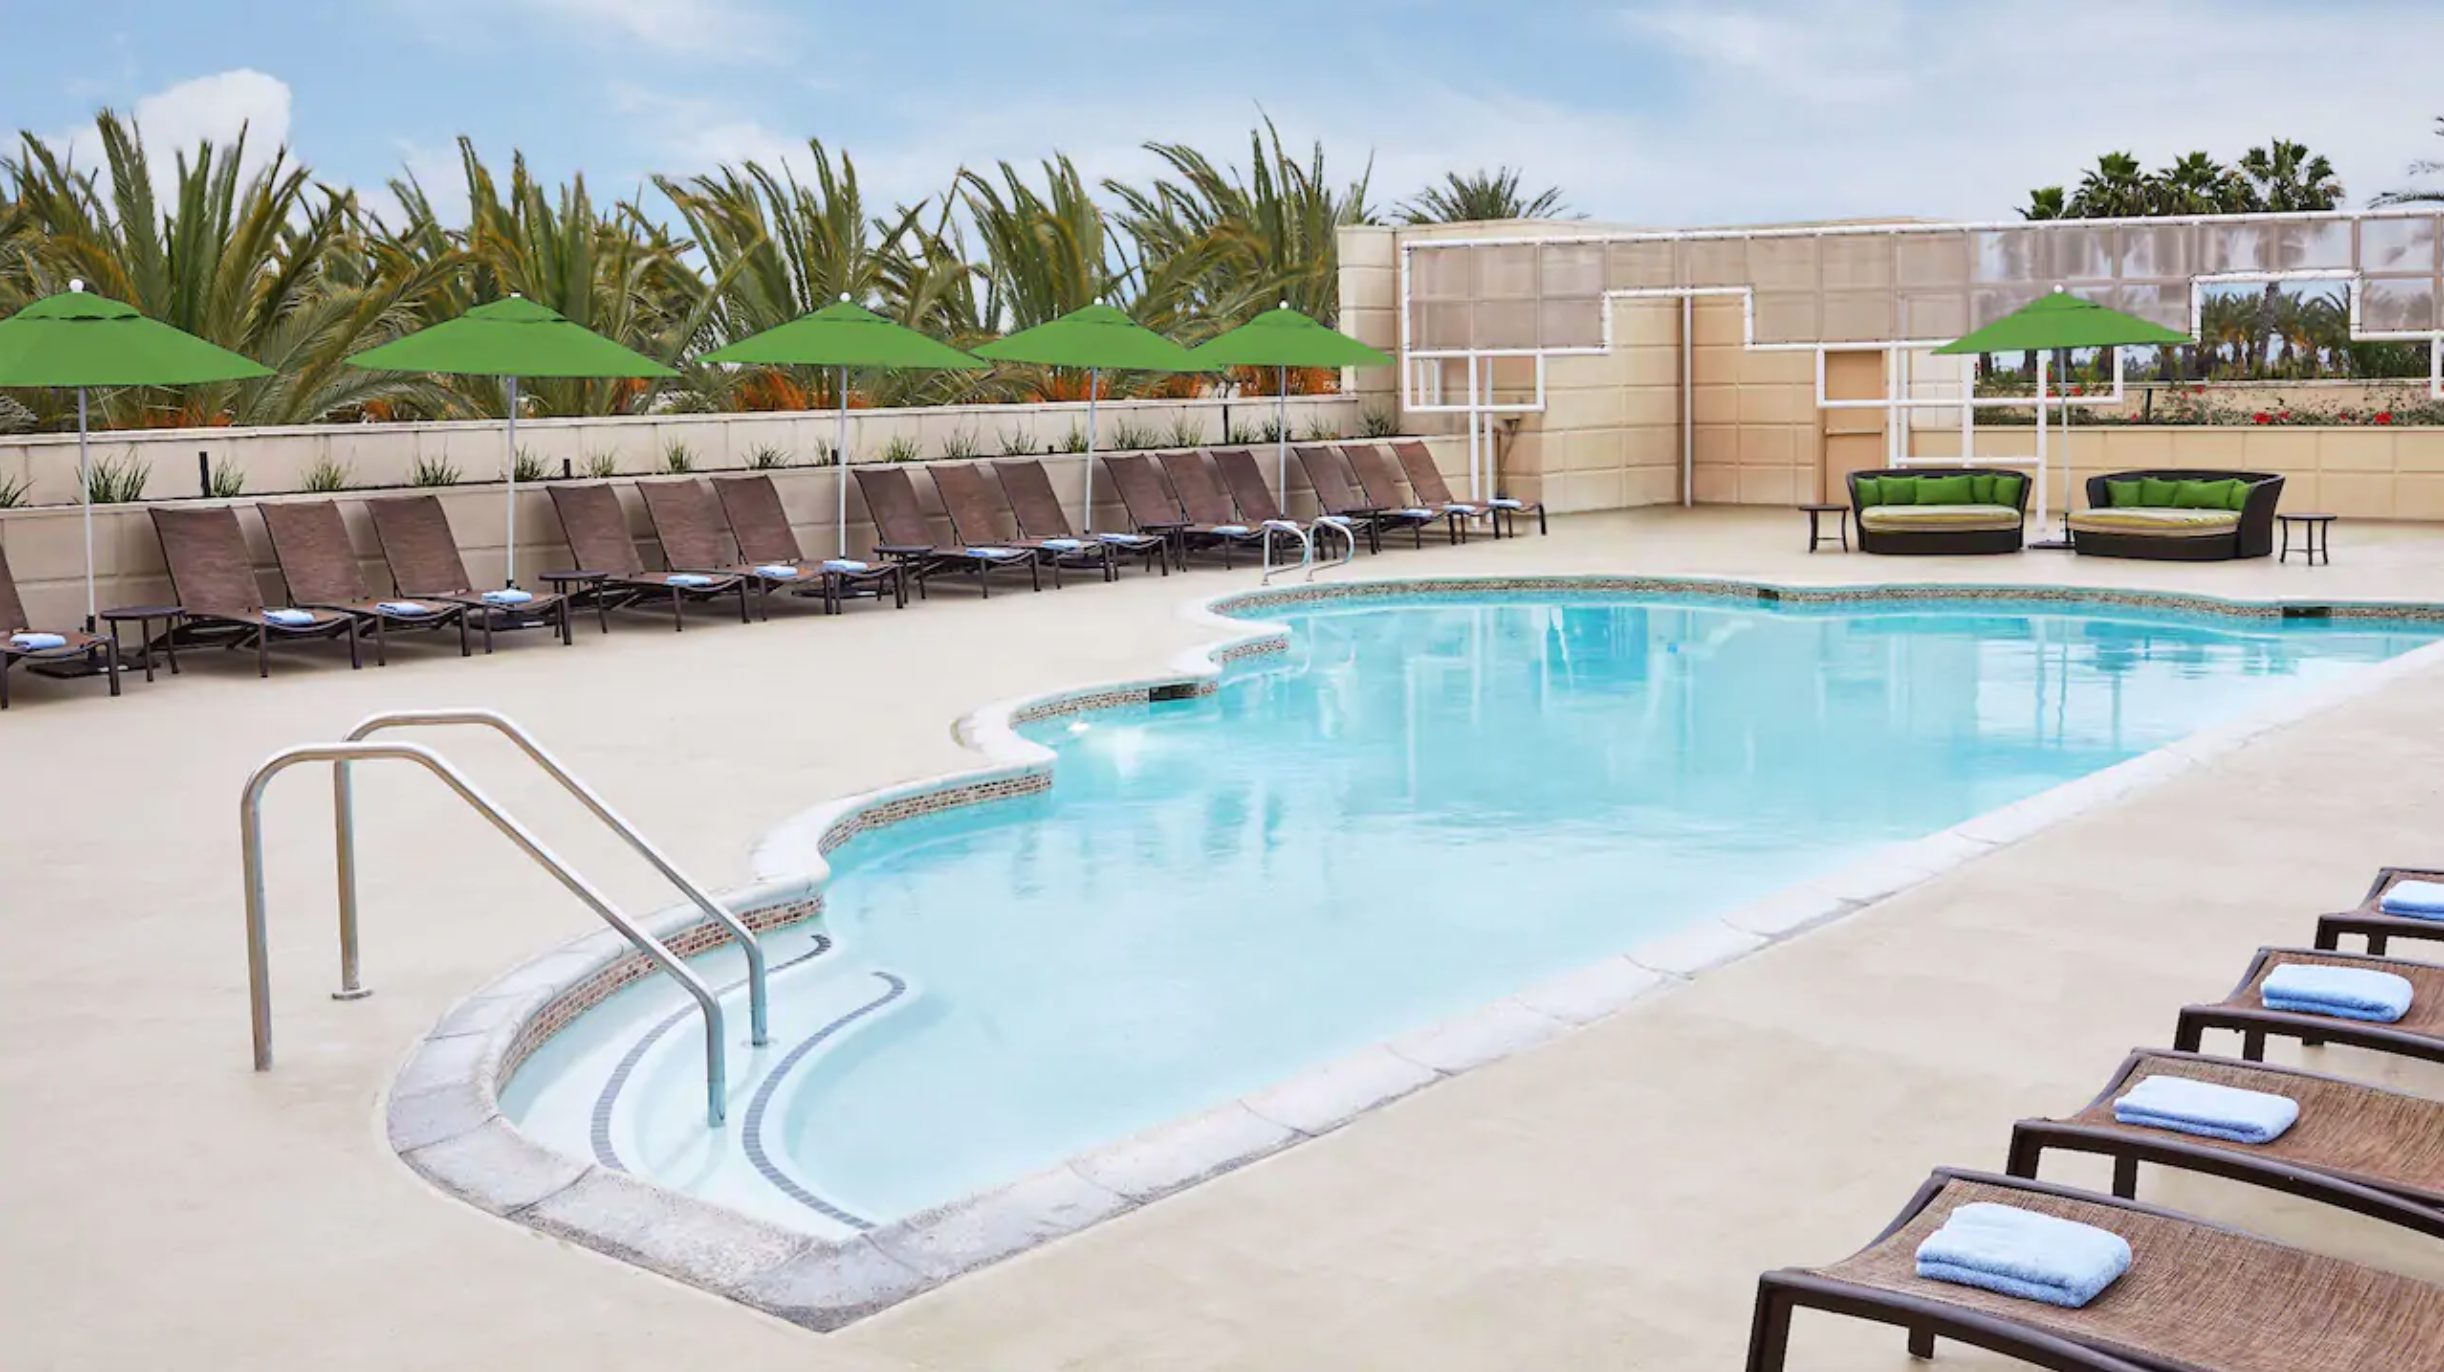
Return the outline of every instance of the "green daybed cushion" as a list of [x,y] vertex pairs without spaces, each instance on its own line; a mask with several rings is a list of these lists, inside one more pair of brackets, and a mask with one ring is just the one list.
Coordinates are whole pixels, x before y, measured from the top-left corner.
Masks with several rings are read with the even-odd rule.
[[2236,482],[2226,479],[2213,481],[2197,480],[2183,480],[2176,484],[2174,507],[2180,509],[2231,510],[2231,488]]
[[1996,473],[1994,477],[1993,497],[1990,503],[2019,508],[2026,478],[2018,473]]
[[2227,508],[2236,512],[2245,510],[2249,497],[2258,483],[2236,479],[2226,482],[2230,488]]
[[1857,504],[1862,509],[1886,503],[1883,491],[1884,480],[1878,478],[1861,476],[1856,478],[1853,483]]
[[1963,474],[1957,475],[1923,477],[1919,479],[1913,503],[1929,505],[1962,506],[1983,503],[1977,500],[1974,491],[1974,476]]
[[2148,508],[2176,508],[2177,481],[2142,476],[2139,481],[2139,497],[2137,505]]
[[2109,506],[2116,508],[2136,507],[2140,505],[2141,481],[2133,480],[2107,480],[2106,485]]

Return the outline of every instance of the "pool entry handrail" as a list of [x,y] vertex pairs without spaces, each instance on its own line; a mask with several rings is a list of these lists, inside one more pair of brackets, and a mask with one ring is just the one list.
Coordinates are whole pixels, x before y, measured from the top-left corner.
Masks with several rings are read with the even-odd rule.
[[[1324,567],[1346,565],[1355,558],[1355,535],[1346,523],[1330,519],[1318,519],[1311,532],[1288,519],[1267,519],[1260,526],[1270,534],[1282,534],[1296,539],[1303,552],[1298,563],[1276,565],[1274,560],[1275,538],[1268,537],[1263,542],[1263,571],[1260,584],[1268,584],[1274,575],[1297,568],[1304,569],[1308,582]],[[1318,565],[1316,544],[1321,534],[1327,530],[1338,533],[1347,545],[1341,558]]]
[[[702,912],[729,932],[744,953],[748,969],[752,1046],[763,1047],[769,1043],[766,958],[758,936],[685,873],[590,787],[575,776],[521,726],[498,712],[476,708],[384,711],[365,718],[346,735],[346,742],[359,742],[381,731],[406,727],[473,725],[489,728],[508,738],[531,760],[655,868]],[[355,876],[353,809],[348,763],[340,760],[333,771],[339,900],[344,949],[353,953],[357,903]],[[355,971],[352,959],[343,969],[345,990],[354,990]]]
[[[538,837],[499,807],[456,768],[429,748],[409,743],[356,741],[292,746],[275,754],[252,773],[243,789],[240,814],[251,1022],[255,1071],[268,1071],[273,1064],[264,868],[261,831],[261,800],[270,782],[282,772],[300,763],[327,762],[342,766],[364,761],[393,760],[411,762],[430,772],[620,934],[641,954],[680,983],[700,1007],[705,1027],[708,1126],[721,1127],[726,1117],[725,1037],[721,1007],[708,985],[666,946],[619,911],[608,899],[560,860]],[[356,982],[357,932],[348,917],[340,928],[343,985],[334,998],[348,1000],[370,994]]]

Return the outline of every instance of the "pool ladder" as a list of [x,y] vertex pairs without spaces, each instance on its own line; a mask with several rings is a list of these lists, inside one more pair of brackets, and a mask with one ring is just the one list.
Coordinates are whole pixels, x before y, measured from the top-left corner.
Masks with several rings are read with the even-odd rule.
[[253,771],[242,792],[241,819],[250,1000],[255,1071],[268,1071],[273,1062],[260,807],[263,794],[276,775],[302,762],[332,763],[341,978],[334,999],[353,1000],[372,994],[360,982],[355,838],[350,770],[358,761],[395,760],[415,763],[439,779],[648,959],[684,987],[700,1008],[705,1027],[708,1125],[719,1128],[726,1118],[725,1020],[717,998],[704,980],[657,938],[629,918],[439,754],[418,744],[366,741],[386,729],[420,726],[474,725],[500,732],[734,938],[747,959],[753,1045],[769,1043],[765,957],[759,938],[518,725],[497,712],[473,708],[384,712],[366,718],[339,743],[301,745],[280,751]]
[[1274,557],[1275,539],[1268,537],[1263,542],[1263,573],[1260,584],[1268,584],[1274,575],[1297,568],[1305,570],[1306,580],[1312,581],[1319,568],[1316,549],[1317,536],[1327,530],[1337,533],[1345,542],[1346,550],[1342,556],[1321,566],[1341,566],[1353,561],[1356,547],[1355,534],[1347,521],[1327,516],[1315,521],[1314,535],[1291,520],[1265,520],[1260,527],[1269,533],[1282,533],[1296,539],[1303,552],[1299,563],[1275,565]]

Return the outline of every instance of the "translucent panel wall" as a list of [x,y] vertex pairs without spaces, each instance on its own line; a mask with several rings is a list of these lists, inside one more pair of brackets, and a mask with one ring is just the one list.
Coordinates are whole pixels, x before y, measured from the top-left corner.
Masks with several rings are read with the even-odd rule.
[[1629,236],[1607,241],[1513,241],[1481,245],[1418,243],[1409,250],[1409,345],[1413,350],[1540,351],[1601,347],[1605,292],[1711,288],[1753,291],[1755,343],[1795,345],[1941,342],[1986,325],[2057,286],[2186,333],[2195,279],[2226,273],[2344,272],[2361,277],[2362,333],[2427,333],[2444,327],[2444,237],[2437,212],[2398,217],[2273,217],[2197,222],[2054,222],[2004,226],[1856,228],[1737,236]]

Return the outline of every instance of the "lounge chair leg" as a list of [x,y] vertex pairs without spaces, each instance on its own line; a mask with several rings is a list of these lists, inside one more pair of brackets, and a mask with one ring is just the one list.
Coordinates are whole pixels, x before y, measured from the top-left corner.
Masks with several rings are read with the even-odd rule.
[[387,617],[378,615],[374,619],[376,643],[376,656],[377,666],[387,668]]
[[[1030,563],[1030,568],[1032,589],[1039,594],[1042,588],[1041,564]],[[1056,589],[1058,574],[1056,568]]]
[[2200,1051],[2204,1027],[2188,1013],[2177,1016],[2174,1047],[2176,1051],[2194,1053]]
[[990,580],[987,568],[983,562],[979,561],[976,565],[976,574],[980,589],[980,599],[989,600],[990,592]]
[[601,588],[597,586],[594,593],[594,599],[598,616],[598,631],[606,636],[608,632],[608,607],[607,600],[602,593]]
[[2243,1035],[2242,1057],[2246,1061],[2255,1063],[2264,1062],[2266,1037],[2262,1030],[2244,1030]]
[[753,622],[750,617],[750,587],[743,577],[738,586],[741,624],[747,624]]
[[351,653],[352,670],[361,670],[361,642],[355,622],[351,620],[347,624],[346,631]]
[[1755,1306],[1746,1372],[1783,1372],[1787,1358],[1791,1310],[1787,1297],[1777,1289],[1761,1285]]
[[684,594],[679,590],[673,587],[672,594],[672,604],[674,620],[674,633],[683,632],[684,626]]
[[[256,636],[256,643],[258,659],[259,679],[268,679],[268,651],[269,629],[261,629]],[[352,652],[354,646],[352,641]]]
[[2123,1155],[2115,1157],[2113,1170],[2112,1195],[2122,1199],[2136,1199],[2138,1186],[2138,1160],[2133,1157]]
[[7,674],[8,668],[14,665],[14,659],[0,659],[0,710],[9,709],[9,690]]
[[1931,1360],[1935,1353],[1935,1335],[1931,1330],[1913,1326],[1908,1332],[1907,1346],[1909,1355],[1914,1359]]
[[2042,1145],[2015,1128],[2009,1147],[2006,1164],[2006,1172],[2009,1176],[2034,1180],[2038,1177],[2041,1163]]
[[108,687],[110,696],[117,697],[123,693],[120,678],[121,662],[117,642],[115,638],[104,644],[105,663],[108,674]]
[[2385,956],[2389,945],[2389,935],[2382,933],[2370,933],[2367,937],[2367,948],[2370,956]]
[[461,610],[457,624],[461,645],[462,660],[471,656],[471,641],[465,611]]

